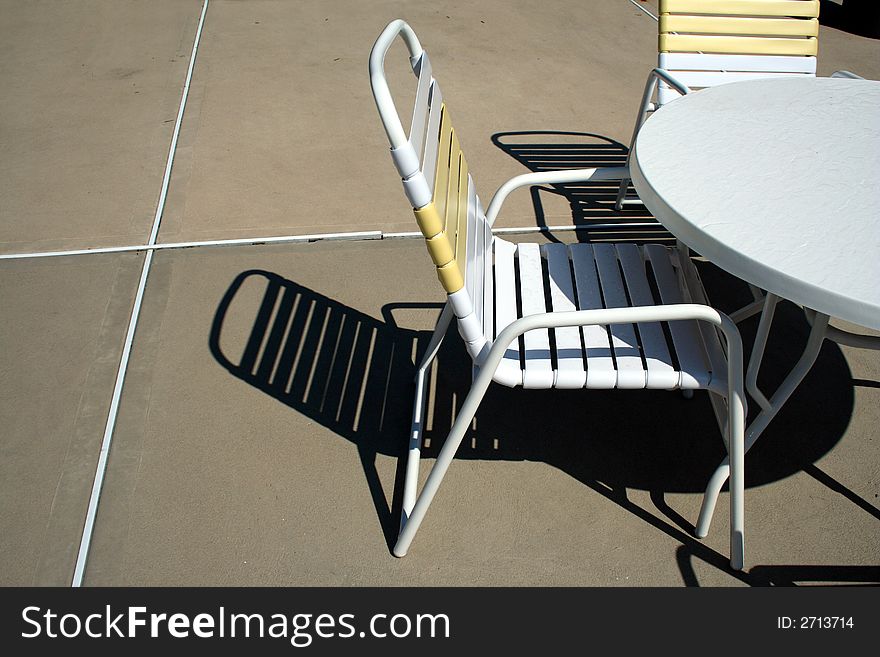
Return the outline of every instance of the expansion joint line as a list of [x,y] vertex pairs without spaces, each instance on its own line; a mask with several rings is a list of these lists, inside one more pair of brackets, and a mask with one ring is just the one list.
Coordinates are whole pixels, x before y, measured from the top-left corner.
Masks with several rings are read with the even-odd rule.
[[656,16],[646,8],[645,8],[643,4],[634,0],[629,0],[630,3],[634,5],[649,16],[656,21],[658,20],[658,17]]
[[[120,400],[147,281],[155,249],[149,248],[146,253],[121,356],[91,492],[72,581],[72,587],[81,587],[94,528],[96,515],[106,470],[110,447],[118,413]],[[147,246],[152,247],[156,242],[167,196],[173,162],[193,72],[194,65],[208,6],[209,0],[204,1],[194,40],[165,168],[160,196]]]

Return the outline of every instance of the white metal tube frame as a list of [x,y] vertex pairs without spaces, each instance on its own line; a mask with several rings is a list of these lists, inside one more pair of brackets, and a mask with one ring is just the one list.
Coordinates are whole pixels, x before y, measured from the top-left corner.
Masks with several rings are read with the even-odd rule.
[[[744,448],[746,452],[750,449],[802,381],[815,362],[827,333],[829,317],[823,314],[814,313],[814,319],[807,343],[800,358],[769,400],[757,388],[756,379],[768,337],[773,313],[778,297],[768,293],[763,314],[749,363],[748,372],[749,393],[762,405],[762,410],[746,430]],[[723,460],[714,473],[707,487],[695,532],[701,538],[707,535],[718,496],[731,471],[728,457]]]
[[[731,482],[730,513],[730,562],[733,569],[742,570],[744,562],[744,464],[745,400],[743,383],[743,348],[738,329],[729,317],[710,307],[697,304],[678,304],[652,307],[635,307],[535,314],[518,319],[504,329],[478,365],[478,372],[431,471],[411,510],[404,514],[401,531],[393,551],[398,558],[405,556],[460,444],[465,435],[501,360],[509,345],[521,335],[532,329],[660,321],[698,320],[711,323],[721,330],[727,342],[728,360],[728,457],[727,461]],[[443,332],[450,319],[445,308],[420,369],[420,380],[435,355]],[[412,445],[409,456],[411,469],[418,472],[419,443]],[[421,394],[417,394],[417,408],[421,417]]]
[[423,49],[415,33],[409,25],[401,19],[396,19],[387,25],[376,41],[371,51],[369,62],[369,69],[373,96],[384,128],[388,137],[392,150],[402,147],[408,140],[403,128],[386,80],[384,69],[384,62],[385,56],[395,38],[399,35],[403,38],[410,55],[410,63],[413,69],[414,73],[418,74],[420,61]]
[[[836,343],[848,346],[865,349],[880,350],[880,336],[858,334],[828,325],[826,328],[826,338]],[[812,326],[816,320],[818,312],[807,308],[803,308],[808,323]]]
[[[764,304],[746,374],[746,389],[762,410],[746,431],[745,452],[750,449],[802,381],[815,362],[825,339],[841,344],[858,348],[880,350],[880,336],[862,335],[843,330],[829,325],[829,316],[807,308],[803,309],[811,330],[803,353],[769,401],[757,386],[757,378],[767,343],[775,309],[780,297],[768,292],[764,299],[756,301]],[[728,477],[729,467],[726,458],[718,467],[712,477],[706,490],[696,530],[697,537],[704,537],[708,532],[718,495]]]
[[[772,411],[773,405],[760,390],[757,386],[757,376],[763,357],[776,306],[781,298],[769,292],[758,297],[761,290],[751,285],[756,300],[729,315],[736,324],[755,314],[761,313],[755,341],[750,358],[746,374],[746,390],[764,411]],[[880,350],[880,337],[855,333],[832,326],[825,321],[824,338],[839,344],[864,349]],[[804,306],[803,310],[808,323],[812,326],[818,313]]]
[[[413,72],[418,74],[423,48],[411,27],[401,19],[396,19],[388,24],[377,39],[371,51],[369,62],[371,85],[375,102],[392,151],[407,145],[408,140],[389,89],[384,69],[384,61],[388,50],[397,36],[402,37],[408,49]],[[628,169],[621,167],[608,167],[604,168],[578,169],[531,173],[517,176],[507,181],[497,190],[490,203],[486,215],[488,223],[492,226],[505,199],[513,191],[521,187],[542,184],[560,184],[593,180],[616,180],[627,175]],[[656,69],[656,74],[686,94],[686,88],[664,71]],[[655,78],[653,73],[648,83]]]
[[865,78],[847,70],[838,70],[831,74],[830,78],[835,78],[856,79],[863,80]]
[[403,511],[401,521],[401,529],[416,502],[418,477],[418,465],[421,453],[421,443],[424,425],[425,402],[427,397],[426,380],[427,371],[437,354],[453,317],[452,305],[447,302],[439,317],[423,358],[417,369],[415,380],[416,386],[415,397],[406,471],[404,483],[403,502]]
[[[631,152],[641,125],[646,121],[648,113],[656,109],[651,99],[656,89],[657,85],[661,80],[672,87],[682,95],[686,95],[691,92],[689,88],[664,69],[655,68],[650,72],[646,82],[639,112],[637,116],[626,161],[626,171],[629,171]],[[626,192],[631,179],[627,176],[621,179],[617,197],[614,207],[618,212],[625,203],[640,203],[640,199],[626,199]]]
[[746,390],[764,411],[772,411],[771,403],[760,390],[757,386],[757,377],[762,361],[779,297],[771,293],[767,293],[762,301],[763,309],[749,361],[746,373]]
[[628,169],[624,167],[604,167],[602,168],[587,168],[528,173],[513,177],[501,185],[493,196],[486,212],[486,219],[489,225],[493,226],[502,205],[511,192],[522,187],[543,184],[560,184],[580,182],[606,180],[616,180],[627,175]]
[[[427,389],[426,378],[428,370],[439,349],[453,316],[452,307],[447,303],[439,318],[415,377],[416,389],[404,487],[401,529],[405,524],[416,502],[418,473]],[[492,227],[503,204],[510,193],[519,188],[541,184],[558,184],[591,180],[615,180],[626,173],[623,167],[607,167],[605,168],[579,169],[529,173],[513,177],[501,185],[493,196],[486,213],[487,222]]]
[[730,317],[738,324],[747,319],[761,312],[764,306],[765,299],[762,293],[761,295],[755,298],[756,299],[736,311],[729,313]]

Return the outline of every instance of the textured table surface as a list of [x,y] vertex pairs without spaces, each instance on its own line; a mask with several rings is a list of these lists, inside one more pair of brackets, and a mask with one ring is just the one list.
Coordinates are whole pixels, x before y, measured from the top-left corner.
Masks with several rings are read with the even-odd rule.
[[692,93],[659,109],[640,129],[631,161],[633,183],[648,208],[678,238],[723,269],[751,283],[820,312],[880,330],[880,81],[826,78],[779,78],[726,84]]

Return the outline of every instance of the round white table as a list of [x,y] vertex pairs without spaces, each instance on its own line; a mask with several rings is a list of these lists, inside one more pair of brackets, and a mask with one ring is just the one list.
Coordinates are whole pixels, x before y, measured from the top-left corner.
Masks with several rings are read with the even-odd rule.
[[880,329],[880,81],[804,77],[765,79],[730,83],[692,93],[663,106],[640,128],[630,161],[632,180],[643,202],[673,235],[721,268],[754,285],[816,311],[875,329]]
[[[880,81],[802,77],[733,82],[691,93],[663,106],[640,127],[630,158],[630,175],[642,202],[673,235],[723,269],[768,293],[755,303],[764,306],[746,375],[746,388],[762,409],[746,430],[745,450],[750,448],[813,366],[825,337],[859,346],[879,348],[880,338],[856,335],[828,326],[829,315],[880,330]],[[804,353],[770,399],[756,385],[776,303],[781,296],[805,307],[812,326]],[[717,497],[730,472],[727,458],[717,468],[707,488],[696,530],[697,536],[706,536]]]

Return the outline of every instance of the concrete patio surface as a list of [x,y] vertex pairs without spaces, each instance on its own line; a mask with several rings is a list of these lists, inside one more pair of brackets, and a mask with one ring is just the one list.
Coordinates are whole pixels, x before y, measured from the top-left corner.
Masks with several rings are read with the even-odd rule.
[[[720,503],[712,533],[702,544],[687,536],[687,523],[695,521],[705,477],[724,452],[706,397],[688,401],[675,394],[494,390],[477,416],[476,429],[462,449],[409,556],[399,561],[388,554],[396,529],[405,436],[409,427],[414,352],[424,347],[442,297],[418,240],[158,253],[117,432],[88,571],[88,584],[448,585],[487,584],[577,585],[738,584],[727,570],[726,495]],[[833,566],[855,573],[877,563],[878,554],[876,505],[876,389],[851,380],[877,381],[877,361],[828,345],[810,379],[749,457],[748,519],[750,567]],[[467,360],[453,337],[441,353],[428,436],[432,456],[468,386]],[[805,324],[792,309],[784,314],[779,343],[805,339]],[[779,355],[768,372],[770,381],[797,347],[774,344]],[[276,310],[260,319],[266,298]],[[806,578],[831,576],[820,568]],[[376,265],[397,262],[393,271]]]
[[0,79],[3,83],[0,110],[2,117],[0,176],[3,220],[0,224],[0,252],[7,253],[128,244],[143,241],[151,226],[200,6],[198,0],[160,0],[148,3],[87,1],[60,4],[51,0],[25,3],[5,0],[0,5],[2,37],[0,41]]
[[[627,142],[646,73],[644,63],[656,58],[656,27],[651,18],[627,2],[594,2],[587,12],[581,3],[565,2],[549,5],[498,2],[437,4],[409,2],[299,2],[295,11],[283,0],[253,2],[217,2],[211,8],[200,49],[172,187],[174,193],[163,221],[162,241],[379,229],[387,231],[413,231],[413,224],[400,210],[398,180],[388,164],[387,140],[377,119],[366,72],[367,56],[379,32],[392,17],[405,17],[423,37],[480,187],[487,196],[505,180],[523,171],[521,164],[493,146],[491,135],[510,130],[575,130]],[[405,108],[415,90],[404,47],[397,43],[387,59],[389,74]],[[516,199],[507,214],[508,225],[534,225],[534,213],[527,199]],[[571,220],[565,206],[556,216]],[[532,103],[533,98],[553,98],[553,102]]]
[[[154,255],[120,406],[84,582],[88,585],[421,585],[726,586],[774,584],[880,583],[880,458],[880,355],[826,343],[814,369],[747,458],[747,568],[740,574],[727,568],[727,494],[723,492],[709,537],[692,538],[703,485],[724,450],[707,399],[667,393],[491,391],[406,559],[393,558],[415,359],[424,347],[443,298],[420,240],[385,240],[157,251]],[[158,242],[372,230],[415,231],[370,94],[366,62],[373,41],[390,18],[407,18],[429,51],[484,201],[502,181],[538,165],[541,143],[568,141],[593,145],[594,157],[622,162],[644,80],[656,57],[656,22],[656,2],[463,3],[210,1],[177,150]],[[62,4],[1,2],[0,77],[6,91],[0,103],[0,254],[147,243],[201,1],[139,2],[82,1]],[[132,253],[0,261],[0,457],[0,585],[70,585],[112,391],[144,256]],[[441,353],[433,388],[424,478],[469,384],[468,363],[453,330]],[[515,194],[499,220],[500,226],[568,225],[611,216],[605,205],[586,213],[562,194]],[[819,74],[844,68],[880,80],[880,41],[821,26]],[[808,326],[794,305],[782,304],[761,382],[772,388],[799,354]],[[733,310],[749,294],[744,285],[706,263],[700,263],[712,299],[723,310]],[[413,93],[401,46],[388,56],[389,74],[405,103]],[[756,328],[754,319],[742,327],[747,346]]]
[[0,507],[0,543],[4,564],[0,578],[3,584],[63,584],[70,580],[115,378],[143,255],[129,254],[90,257],[86,259],[64,258],[0,262],[3,320],[0,324],[0,339],[4,356],[0,365],[0,420],[2,431],[0,474],[5,501]]

